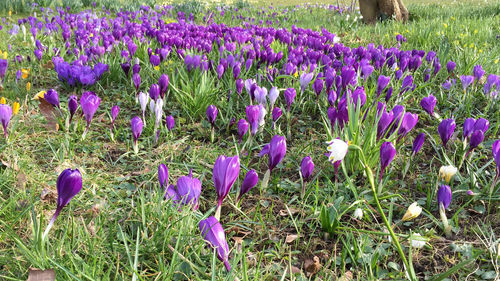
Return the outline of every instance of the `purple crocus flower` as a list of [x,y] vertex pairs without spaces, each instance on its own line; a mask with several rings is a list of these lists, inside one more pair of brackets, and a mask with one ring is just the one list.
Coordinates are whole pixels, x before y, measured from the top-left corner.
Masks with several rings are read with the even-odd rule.
[[155,101],[159,98],[160,94],[160,86],[157,84],[152,84],[150,87],[149,91],[149,95],[151,99]]
[[60,104],[58,94],[54,89],[50,89],[45,93],[43,98],[49,103],[54,106],[58,108],[60,108]]
[[167,92],[169,84],[169,78],[167,74],[162,74],[159,79],[159,81],[160,95],[163,100],[164,97],[166,92]]
[[137,93],[139,90],[139,89],[141,81],[141,76],[137,73],[133,74],[133,78],[132,76],[133,82]]
[[384,76],[385,75],[381,75],[378,77],[377,86],[377,97],[379,97],[384,90],[386,88],[390,81],[390,77]]
[[224,69],[225,70],[223,65],[221,64],[219,64],[216,69],[218,79],[220,80],[222,77],[224,73]]
[[463,128],[463,138],[465,139],[469,137],[472,134],[476,120],[473,118],[468,118],[464,121]]
[[133,137],[134,145],[134,151],[137,155],[138,151],[138,139],[140,136],[142,132],[143,128],[143,122],[141,118],[137,116],[136,116],[131,119],[131,128]]
[[394,112],[392,111],[388,113],[389,112],[382,111],[379,121],[377,125],[377,139],[379,139],[385,135],[387,130],[392,122],[394,118]]
[[236,87],[236,92],[237,90],[238,95],[241,95],[242,90],[244,85],[244,83],[242,79],[237,79],[235,83]]
[[78,103],[77,98],[75,95],[73,95],[69,97],[68,102],[68,107],[70,115],[69,122],[71,124],[72,119],[78,107]]
[[397,142],[403,138],[405,136],[414,128],[418,121],[418,115],[407,112],[403,116],[401,124],[399,128],[398,133],[399,136]]
[[282,113],[282,111],[280,107],[276,107],[274,108],[273,109],[272,114],[273,126],[273,130],[275,126],[275,122],[281,117]]
[[240,144],[244,135],[246,134],[248,130],[249,124],[246,120],[242,118],[242,119],[239,120],[237,126],[238,131],[239,139],[238,143]]
[[258,182],[258,175],[255,170],[252,169],[246,173],[245,177],[242,184],[241,185],[240,191],[237,198],[237,202],[239,202],[242,196],[252,189],[252,188],[256,186]]
[[206,240],[209,245],[217,250],[217,256],[219,260],[223,262],[228,272],[231,268],[228,260],[229,250],[225,235],[224,230],[218,220],[215,217],[211,216],[206,219],[199,222],[199,228],[202,234],[203,239]]
[[403,79],[402,88],[401,86],[400,94],[402,94],[410,90],[414,90],[413,89],[415,85],[413,83],[413,77],[412,75],[408,75]]
[[450,204],[452,197],[452,192],[450,186],[446,185],[441,185],[437,193],[437,198],[438,204],[441,208],[441,204],[444,209],[447,209]]
[[128,73],[129,75],[131,65],[130,62],[126,61],[128,62],[122,63],[121,62],[121,67],[126,77],[128,78]]
[[492,146],[492,152],[493,158],[496,163],[496,178],[497,180],[500,176],[500,139],[494,142]]
[[267,154],[269,155],[269,159],[268,164],[270,172],[271,171],[281,162],[284,157],[286,153],[286,138],[282,136],[278,135],[276,135],[272,138],[270,143],[265,145],[259,154],[259,157],[262,157]]
[[295,98],[296,94],[296,90],[293,88],[288,88],[284,91],[284,95],[287,106],[287,110],[289,113],[290,109],[290,108]]
[[482,67],[481,65],[476,65],[473,69],[473,73],[476,80],[479,82],[485,73],[485,72]]
[[166,119],[167,129],[170,131],[174,128],[175,124],[175,120],[173,116],[171,115],[167,116]]
[[456,66],[456,63],[452,61],[449,61],[447,64],[447,70],[449,74],[452,74]]
[[6,139],[8,135],[7,130],[8,125],[12,116],[12,108],[8,105],[4,104],[0,104],[0,122],[2,125],[4,132],[4,136]]
[[0,59],[0,85],[4,84],[3,83],[6,72],[8,65],[8,60],[6,59]]
[[333,90],[331,90],[328,95],[328,102],[330,106],[334,106],[337,99],[337,95],[335,91]]
[[307,156],[303,158],[301,162],[301,171],[304,181],[309,181],[312,174],[314,170],[314,164],[311,157],[309,156]]
[[396,150],[394,146],[391,142],[385,142],[381,145],[380,152],[380,157],[381,167],[379,179],[382,180],[383,174],[387,166],[392,162],[395,157],[396,153]]
[[483,118],[480,118],[476,121],[475,121],[473,130],[479,130],[483,132],[483,135],[488,130],[489,126],[489,122],[488,120]]
[[119,113],[120,109],[121,108],[117,105],[116,105],[114,106],[113,106],[111,110],[112,122],[112,128],[113,126],[113,125]]
[[443,144],[445,148],[447,144],[454,132],[456,124],[454,120],[452,119],[445,119],[439,124],[438,128],[438,132],[443,143]]
[[213,170],[213,179],[218,199],[217,200],[217,205],[215,217],[220,219],[220,214],[222,202],[229,192],[238,177],[240,168],[240,161],[238,156],[228,157],[221,155],[217,159],[214,165]]
[[425,133],[420,133],[415,139],[413,143],[412,152],[412,156],[416,155],[418,153],[422,146],[425,140]]
[[314,73],[312,72],[308,73],[302,73],[300,76],[300,81],[301,92],[303,93],[304,91],[307,87],[311,81],[314,75]]
[[59,176],[56,183],[58,195],[57,202],[57,206],[56,210],[49,223],[42,237],[44,240],[48,233],[62,209],[68,204],[73,197],[81,191],[82,187],[82,176],[78,169],[65,169]]
[[313,85],[313,89],[319,99],[319,97],[320,93],[321,94],[324,84],[323,80],[318,78],[314,81]]
[[270,108],[273,108],[277,99],[279,96],[279,89],[278,91],[277,87],[272,87],[269,92],[268,99],[269,97]]
[[246,113],[247,119],[250,124],[251,128],[251,135],[253,136],[257,133],[259,125],[260,106],[258,105],[250,105],[246,107]]
[[207,118],[209,122],[212,126],[212,128],[215,124],[215,122],[218,112],[218,110],[216,106],[214,105],[210,105],[207,107],[206,114]]
[[420,103],[421,107],[430,115],[433,116],[434,114],[434,109],[437,102],[436,96],[430,95],[427,97],[422,98],[422,99]]
[[461,75],[460,78],[463,88],[464,92],[474,81],[474,76],[466,75]]
[[480,130],[475,130],[471,135],[470,139],[469,148],[467,155],[471,152],[469,151],[471,151],[482,143],[484,139],[484,133]]
[[82,136],[84,140],[87,133],[90,126],[90,124],[95,113],[100,104],[101,100],[101,99],[93,92],[88,91],[83,93],[80,99],[80,105],[85,116],[87,122],[87,126]]
[[182,199],[180,204],[187,205],[191,204],[194,210],[198,209],[199,203],[199,199],[201,192],[201,181],[197,178],[193,178],[192,171],[191,169],[188,176],[184,176],[180,177],[177,181],[177,191],[180,199]]
[[168,184],[168,174],[169,174],[167,166],[165,164],[161,163],[158,167],[158,177],[161,189],[163,190],[165,186],[166,188]]

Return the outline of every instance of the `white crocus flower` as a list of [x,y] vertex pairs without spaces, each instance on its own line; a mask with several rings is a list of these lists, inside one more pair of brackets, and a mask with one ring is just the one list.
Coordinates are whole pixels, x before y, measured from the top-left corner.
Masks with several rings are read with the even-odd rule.
[[423,237],[418,233],[414,233],[411,238],[411,246],[415,248],[420,249],[424,247],[426,243],[426,241],[424,237]]
[[347,153],[348,149],[348,143],[338,139],[334,139],[327,143],[329,144],[327,150],[330,152],[329,161],[333,163],[338,161],[343,160]]
[[361,220],[363,217],[363,210],[360,208],[356,208],[353,214],[353,217],[356,219]]
[[455,167],[451,165],[447,166],[442,166],[439,171],[439,177],[440,179],[444,179],[446,183],[449,183],[452,177],[457,173],[458,169]]
[[421,214],[422,210],[422,209],[418,204],[417,202],[413,202],[408,208],[402,219],[402,221],[408,221],[413,219],[417,217]]
[[143,122],[145,127],[145,112],[148,104],[149,96],[146,94],[142,92],[140,92],[139,95],[139,100],[141,107],[143,118]]

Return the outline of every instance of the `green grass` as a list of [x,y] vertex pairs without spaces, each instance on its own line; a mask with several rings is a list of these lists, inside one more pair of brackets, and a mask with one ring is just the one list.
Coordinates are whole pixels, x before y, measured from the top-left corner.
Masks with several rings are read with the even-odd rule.
[[[234,155],[240,153],[234,131],[226,132],[225,124],[233,117],[240,115],[242,105],[225,101],[230,83],[215,87],[215,104],[221,104],[216,142],[209,142],[209,125],[200,117],[199,102],[193,103],[184,96],[171,91],[166,113],[176,116],[175,130],[167,135],[162,131],[160,145],[153,145],[153,123],[149,121],[140,139],[140,152],[137,156],[132,153],[129,116],[140,115],[130,85],[117,65],[112,73],[94,88],[103,100],[85,142],[79,139],[85,123],[80,119],[76,129],[52,131],[45,127],[46,121],[31,98],[40,90],[55,87],[63,97],[76,90],[61,86],[54,71],[37,64],[24,62],[8,72],[8,79],[12,81],[18,68],[31,68],[29,77],[17,84],[10,81],[0,93],[10,102],[21,102],[21,113],[15,116],[11,124],[9,141],[0,140],[0,280],[26,280],[29,267],[55,269],[59,280],[167,280],[284,280],[334,280],[351,272],[356,280],[386,280],[403,279],[402,262],[388,240],[365,174],[359,164],[347,161],[346,170],[353,181],[348,183],[341,168],[338,183],[333,180],[333,167],[321,155],[327,150],[324,142],[328,139],[314,103],[307,96],[296,102],[293,139],[289,140],[286,158],[276,171],[267,191],[260,191],[257,187],[243,198],[241,206],[235,206],[233,190],[223,204],[222,221],[231,251],[232,272],[228,273],[202,240],[198,228],[199,220],[213,213],[216,201],[212,178],[212,165],[219,154]],[[409,234],[417,231],[429,241],[423,249],[411,251],[413,263],[420,278],[429,278],[453,269],[451,280],[477,279],[492,280],[498,270],[498,256],[490,250],[498,246],[500,218],[498,210],[498,194],[491,198],[483,195],[471,200],[464,195],[468,188],[478,192],[490,186],[494,165],[491,159],[491,144],[499,135],[500,106],[484,97],[478,89],[467,95],[459,91],[448,94],[439,85],[447,78],[442,74],[425,85],[419,76],[415,96],[408,97],[405,104],[410,111],[421,113],[419,131],[428,131],[427,147],[412,160],[410,170],[403,179],[402,163],[407,163],[415,131],[407,138],[384,186],[387,192],[382,205],[399,238],[408,257]],[[369,27],[356,20],[317,9],[314,17],[304,10],[293,13],[291,24],[316,30],[324,27],[340,36],[343,43],[350,47],[370,44],[396,46],[395,35],[402,34],[408,39],[401,48],[437,51],[444,70],[447,60],[456,60],[458,73],[470,73],[474,65],[482,64],[487,73],[500,74],[500,3],[480,1],[477,7],[450,1],[451,7],[440,1],[405,1],[412,15],[407,24],[388,21]],[[438,112],[443,117],[456,116],[458,128],[467,116],[486,117],[490,120],[490,129],[485,142],[471,159],[465,161],[454,183],[454,199],[449,216],[455,232],[454,240],[443,238],[436,206],[426,206],[426,192],[436,184],[439,167],[450,162],[458,166],[462,158],[461,143],[456,144],[451,155],[444,154],[436,131],[437,121],[424,115],[419,105],[420,98],[431,93],[438,98]],[[159,163],[167,163],[171,184],[191,169],[203,184],[200,213],[185,209],[180,212],[161,199],[156,170]],[[63,211],[50,233],[48,243],[43,245],[39,239],[56,205],[56,180],[62,169],[77,166],[83,174],[84,188]],[[344,213],[334,236],[322,232],[319,218],[322,207],[329,208],[337,199]],[[301,158],[308,154],[315,155],[316,171],[304,199],[300,199],[300,179],[297,173]],[[242,155],[242,170],[253,168],[263,172],[268,158],[260,159],[255,155],[273,132],[267,131],[265,137],[255,140],[251,158]],[[0,50],[5,51],[10,43],[9,61],[16,54],[31,55],[29,42],[11,39],[2,30]],[[161,67],[161,73],[147,67],[140,71],[152,74],[143,78],[143,85],[151,85],[162,72],[171,73],[182,64],[174,62]],[[426,209],[416,221],[400,223],[408,205],[416,200]],[[122,108],[116,126],[116,144],[109,139],[109,110],[116,102]],[[317,257],[321,266],[315,276],[309,277],[305,265]],[[371,166],[376,172],[378,151],[365,151]],[[356,207],[362,208],[365,214],[362,220],[353,219],[351,214]],[[278,124],[284,133],[286,123],[284,115]],[[181,78],[191,93],[205,89],[190,89],[185,78]],[[18,20],[19,13],[10,17],[5,12],[8,21]],[[288,235],[299,235],[296,240],[285,242]],[[229,25],[239,23],[227,17],[223,19]],[[470,263],[461,263],[476,255],[480,257]],[[33,84],[29,93],[25,87],[27,81]],[[293,273],[292,267],[300,269],[301,273]],[[364,130],[358,135],[368,138]]]

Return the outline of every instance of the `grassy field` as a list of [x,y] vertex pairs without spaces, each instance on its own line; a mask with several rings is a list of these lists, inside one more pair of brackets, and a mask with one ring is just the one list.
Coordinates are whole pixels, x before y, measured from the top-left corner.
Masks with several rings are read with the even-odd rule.
[[[165,115],[174,115],[176,124],[172,132],[162,128],[161,141],[155,145],[153,119],[149,118],[140,139],[140,153],[133,154],[129,117],[141,114],[131,82],[121,73],[119,52],[114,52],[106,58],[111,71],[91,88],[103,99],[86,139],[80,140],[86,121],[77,115],[73,126],[66,126],[67,97],[83,90],[60,83],[48,54],[40,62],[33,57],[33,43],[21,34],[10,36],[7,31],[12,28],[0,22],[0,49],[10,62],[7,77],[0,94],[10,104],[20,102],[20,111],[10,122],[8,140],[0,137],[0,280],[27,280],[29,268],[55,269],[58,280],[395,280],[406,278],[403,261],[389,236],[382,217],[384,212],[419,280],[494,280],[499,278],[500,239],[499,184],[494,181],[495,163],[491,155],[492,143],[499,138],[500,102],[485,95],[480,84],[463,92],[459,75],[470,74],[479,63],[487,73],[500,74],[500,2],[483,0],[455,1],[405,0],[412,16],[407,24],[387,20],[371,27],[362,23],[357,12],[339,14],[323,8],[302,8],[279,17],[285,29],[293,25],[318,31],[325,28],[339,36],[341,43],[351,48],[372,44],[397,47],[396,34],[406,38],[400,49],[436,51],[443,69],[427,83],[423,81],[424,69],[415,72],[416,90],[402,102],[408,111],[420,114],[419,124],[398,146],[398,154],[383,181],[384,191],[380,196],[382,212],[378,209],[365,168],[353,160],[361,155],[354,151],[339,172],[339,181],[333,180],[334,168],[323,155],[333,134],[325,127],[326,108],[317,107],[311,87],[306,90],[311,96],[297,96],[291,121],[280,118],[277,131],[268,128],[244,149],[238,143],[236,129],[227,125],[232,118],[244,118],[244,102],[226,101],[228,88],[233,88],[232,78],[218,81],[216,75],[211,73],[209,101],[219,106],[216,141],[210,142],[210,126],[204,117],[206,107],[187,106],[171,87],[167,95]],[[261,158],[256,155],[276,132],[285,136],[288,122],[292,124],[293,136],[287,139],[287,156],[273,173],[266,191],[256,187],[237,204],[235,200],[236,190],[244,179],[242,174],[223,204],[221,220],[229,244],[231,271],[227,271],[201,237],[197,222],[214,213],[217,198],[212,180],[213,164],[219,155],[241,155],[242,171],[257,169],[261,180],[267,166],[267,157]],[[431,94],[438,98],[437,111],[442,118],[455,118],[459,132],[466,117],[489,119],[489,129],[483,142],[467,159],[460,133],[445,150],[437,133],[438,119],[426,115],[420,106],[420,99]],[[191,171],[203,184],[199,210],[173,208],[159,188],[157,168],[160,163],[168,164],[170,184]],[[55,209],[57,199],[56,180],[63,169],[77,167],[83,174],[84,188],[63,210],[46,240],[42,242],[41,236]],[[155,84],[160,73],[168,73],[174,88],[183,83],[202,93],[200,77],[183,79],[184,62],[173,56],[157,69],[148,64],[147,45],[141,45],[137,52],[141,60],[143,85]],[[460,169],[452,182],[453,200],[447,213],[453,232],[451,238],[444,235],[435,196],[441,165],[454,165]],[[57,88],[63,108],[55,120],[47,120],[34,97],[37,92]],[[300,196],[301,177],[298,173],[302,157],[313,155],[316,168],[304,198]],[[341,211],[335,233],[326,233],[320,219],[322,210],[332,210],[332,206]],[[409,205],[417,201],[425,210],[413,221],[401,221]],[[22,12],[3,10],[0,17],[11,23],[32,14],[29,7]],[[412,140],[421,132],[426,132],[427,140],[420,153],[411,158]],[[109,132],[111,107],[117,103],[121,108],[112,142]],[[244,10],[246,16],[265,20],[268,15],[259,15],[264,4],[260,2]],[[378,150],[364,147],[375,174],[379,166]],[[242,25],[242,21],[227,13],[214,19],[229,26]],[[366,82],[368,102],[374,102],[376,78],[372,77]],[[415,232],[426,239],[426,246],[417,250],[410,245]],[[288,77],[279,82],[279,88],[298,87],[298,78]],[[62,40],[45,37],[41,40],[49,49],[62,46]],[[442,83],[452,78],[457,79],[457,86],[450,92],[443,90]],[[457,66],[453,78],[445,71],[448,60],[456,61]],[[302,1],[272,1],[279,6],[294,6]],[[364,139],[373,128],[364,124],[360,130]],[[27,76],[16,81],[16,70],[25,70]],[[355,208],[361,208],[364,214],[360,219],[353,216]],[[200,8],[191,2],[191,6],[178,4],[175,8]],[[12,63],[17,54],[24,56],[21,63]],[[287,52],[284,46],[273,43],[272,47]],[[196,14],[196,23],[203,23],[203,15]],[[263,73],[249,71],[246,79]],[[377,118],[370,110],[368,121]],[[467,190],[472,190],[477,196],[467,196]],[[487,194],[491,185],[496,192]],[[52,130],[57,122],[59,130]]]

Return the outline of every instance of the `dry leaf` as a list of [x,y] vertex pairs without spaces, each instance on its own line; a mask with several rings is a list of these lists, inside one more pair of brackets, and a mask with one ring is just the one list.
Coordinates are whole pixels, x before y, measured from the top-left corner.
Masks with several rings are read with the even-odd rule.
[[45,200],[49,201],[56,198],[54,191],[53,191],[47,187],[46,188],[45,186],[40,195],[41,200]]
[[53,64],[52,60],[49,60],[47,63],[42,65],[44,68],[49,69],[54,69],[54,62]]
[[298,235],[294,234],[288,234],[286,237],[285,242],[287,243],[291,243],[297,239],[298,237]]
[[320,271],[321,266],[319,258],[320,257],[314,256],[313,260],[308,259],[308,260],[305,261],[304,266],[305,269],[307,273],[307,276],[313,275]]
[[91,235],[91,236],[95,236],[96,233],[94,221],[93,220],[91,221],[90,222],[87,227],[88,227],[88,230]]
[[18,173],[17,178],[17,187],[20,189],[24,189],[26,186],[26,180],[27,182],[26,176],[23,172],[19,172],[21,173]]
[[232,238],[235,242],[234,248],[235,247],[237,253],[241,253],[242,251],[242,245],[244,237],[239,237],[233,236]]
[[[284,217],[285,216],[289,216],[289,214],[288,210],[284,209],[282,209],[279,211],[279,215]],[[299,209],[289,208],[290,214],[293,215],[297,214],[300,211],[298,210]]]
[[351,271],[348,271],[344,273],[338,280],[339,281],[349,281],[353,280],[353,275]]
[[105,115],[105,113],[103,113],[96,118],[96,122],[101,123]]
[[47,122],[48,123],[44,126],[46,127],[50,130],[52,130],[56,131],[59,129],[59,125],[56,118],[56,113],[53,106],[49,103],[43,99],[39,99],[39,107],[40,111],[45,118]]
[[46,270],[42,270],[33,268],[30,268],[29,273],[29,275],[27,281],[55,281],[55,273],[53,269]]
[[[295,266],[291,266],[291,272],[293,274],[302,274],[302,273],[301,269]],[[288,271],[290,268],[287,268],[287,273],[288,275]]]

